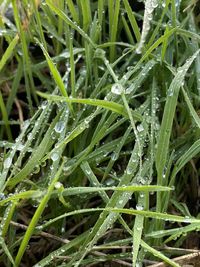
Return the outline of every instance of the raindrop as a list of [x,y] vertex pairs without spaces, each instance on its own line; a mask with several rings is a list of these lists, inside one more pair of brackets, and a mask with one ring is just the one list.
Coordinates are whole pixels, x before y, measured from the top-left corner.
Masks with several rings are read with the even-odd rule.
[[114,184],[114,180],[110,178],[108,179],[107,179],[105,183],[106,183],[107,186],[109,186],[113,184]]
[[34,174],[36,174],[40,172],[40,166],[38,165],[36,165],[33,171]]
[[64,130],[64,126],[65,126],[63,121],[60,121],[56,123],[55,128],[55,132],[60,133]]
[[191,221],[189,216],[185,216],[184,221],[184,223],[190,223]]
[[27,139],[30,140],[31,140],[33,136],[32,133],[30,133],[27,135]]
[[6,198],[4,193],[0,193],[0,200],[4,200]]
[[4,164],[4,168],[7,169],[11,166],[12,162],[12,158],[10,157],[9,157],[5,159]]
[[136,53],[140,54],[142,51],[142,49],[146,40],[146,38],[148,34],[150,27],[150,23],[152,19],[152,15],[154,10],[157,6],[158,5],[158,1],[156,0],[146,0],[145,4],[145,8],[143,24],[142,33],[140,41],[138,46],[136,50]]
[[120,200],[119,201],[120,206],[122,203],[123,205],[123,200],[122,199]]
[[51,156],[52,161],[54,161],[58,160],[59,156],[58,153],[54,152],[53,152]]
[[44,110],[47,106],[47,101],[43,101],[41,105],[41,108]]
[[121,84],[117,83],[113,84],[113,85],[111,89],[111,91],[113,94],[120,95],[124,92],[124,90]]
[[92,173],[90,169],[86,169],[87,176],[88,175],[90,175]]
[[58,182],[56,182],[54,186],[57,190],[58,189],[62,187],[64,185],[62,183]]
[[127,173],[128,175],[132,174],[133,170],[131,167],[128,167],[127,169]]
[[140,132],[144,131],[144,128],[142,124],[139,124],[137,127],[138,132]]
[[141,205],[137,204],[136,207],[137,210],[143,210],[145,208]]
[[171,97],[172,95],[173,97],[173,91],[174,90],[170,89],[167,91],[167,95]]
[[116,161],[118,157],[118,154],[115,152],[113,152],[111,156],[111,160],[114,161]]

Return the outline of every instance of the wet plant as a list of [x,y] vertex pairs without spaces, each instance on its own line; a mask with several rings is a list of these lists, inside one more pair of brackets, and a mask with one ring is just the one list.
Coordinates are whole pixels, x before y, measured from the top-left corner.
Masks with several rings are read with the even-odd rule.
[[200,73],[199,28],[196,17],[196,1],[192,2],[171,0],[135,1],[121,0],[32,1],[0,0],[0,108],[1,112],[0,123],[0,266],[70,266],[155,266],[163,261],[168,266],[183,266],[183,263],[194,264],[199,260],[199,239],[198,232],[200,228],[199,205],[199,172],[198,167],[200,147],[199,135]]

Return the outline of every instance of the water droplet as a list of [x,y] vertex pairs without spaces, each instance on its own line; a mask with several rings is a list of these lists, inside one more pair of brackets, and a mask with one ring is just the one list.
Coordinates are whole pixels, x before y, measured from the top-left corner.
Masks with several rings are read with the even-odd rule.
[[141,205],[137,204],[136,207],[137,210],[143,210],[145,208]]
[[41,105],[41,108],[44,110],[47,106],[47,101],[43,101]]
[[138,132],[140,132],[144,131],[144,128],[142,124],[139,124],[137,127]]
[[114,184],[114,180],[111,178],[110,178],[105,181],[105,182],[107,186],[109,186],[113,184]]
[[58,121],[60,122],[57,122],[55,126],[55,130],[57,133],[61,133],[64,129],[64,125],[65,126],[63,121]]
[[191,221],[189,216],[185,216],[184,221],[184,223],[190,223]]
[[30,133],[27,135],[27,139],[30,140],[31,140],[33,136],[32,133]]
[[40,166],[38,165],[37,164],[34,168],[33,173],[36,174],[40,172]]
[[4,164],[4,168],[7,169],[11,166],[12,162],[12,158],[10,157],[9,157],[5,159]]
[[56,182],[54,186],[57,190],[58,189],[62,187],[64,185],[62,183],[58,182]]
[[4,200],[6,198],[4,193],[0,193],[0,200]]
[[117,83],[116,83],[112,85],[111,91],[113,94],[120,95],[124,92],[124,90],[121,84]]
[[90,169],[86,169],[87,176],[88,175],[90,175],[92,173]]
[[127,169],[127,173],[128,175],[132,174],[133,170],[132,167],[128,167]]
[[116,161],[118,157],[118,154],[114,152],[113,152],[111,156],[111,159],[112,161]]
[[53,152],[51,156],[52,161],[54,161],[58,160],[59,156],[58,153],[54,152]]
[[174,90],[170,89],[167,91],[167,95],[171,97],[172,95],[173,97],[173,91]]

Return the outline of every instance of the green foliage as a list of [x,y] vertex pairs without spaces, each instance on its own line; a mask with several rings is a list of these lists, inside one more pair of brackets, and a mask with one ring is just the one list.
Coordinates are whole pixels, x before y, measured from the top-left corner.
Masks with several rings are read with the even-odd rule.
[[[0,108],[1,112],[0,145],[0,266],[9,266],[103,266],[104,262],[110,262],[111,266],[140,266],[147,262],[163,261],[170,266],[181,266],[175,258],[183,249],[186,256],[191,247],[184,247],[190,234],[200,230],[199,207],[191,204],[198,201],[198,187],[200,142],[199,138],[200,76],[199,31],[193,12],[195,1],[187,7],[185,1],[144,1],[144,7],[140,1],[116,0],[81,0],[71,1],[36,0],[28,1],[6,0],[0,2]],[[163,243],[169,243],[174,249],[161,251]]]

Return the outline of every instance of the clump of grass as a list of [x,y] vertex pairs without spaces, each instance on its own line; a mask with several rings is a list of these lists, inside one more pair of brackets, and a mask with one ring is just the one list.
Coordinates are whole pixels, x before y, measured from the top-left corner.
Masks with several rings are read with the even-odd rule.
[[183,262],[198,262],[198,247],[194,247],[190,242],[191,235],[197,238],[196,231],[200,231],[200,222],[198,210],[198,159],[200,150],[199,133],[200,121],[198,113],[199,107],[200,78],[199,65],[199,29],[195,19],[196,10],[195,3],[187,6],[187,2],[180,3],[174,0],[137,2],[115,0],[73,1],[22,1],[0,1],[0,71],[1,79],[0,104],[1,116],[0,207],[1,212],[0,221],[1,266],[109,266],[150,266],[163,261],[170,266],[182,266]]

